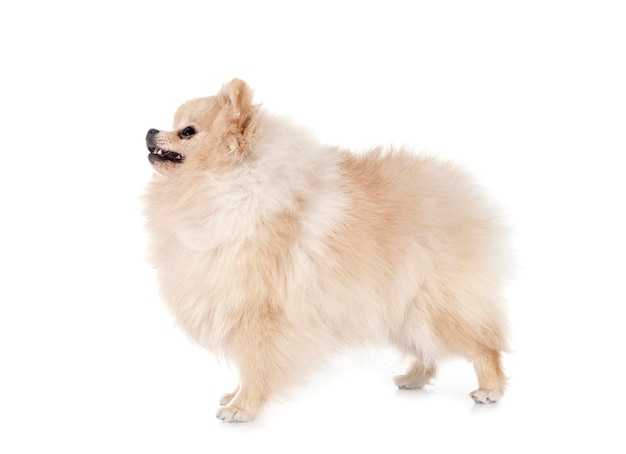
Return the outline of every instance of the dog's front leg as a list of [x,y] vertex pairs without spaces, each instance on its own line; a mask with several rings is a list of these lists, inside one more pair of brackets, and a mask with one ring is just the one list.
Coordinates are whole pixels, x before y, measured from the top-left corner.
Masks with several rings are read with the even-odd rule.
[[287,325],[282,318],[272,314],[266,313],[259,317],[255,317],[251,314],[238,325],[238,329],[232,334],[233,358],[237,365],[240,373],[240,385],[235,392],[225,396],[221,402],[225,405],[217,411],[217,418],[227,422],[245,422],[253,420],[263,408],[271,396],[288,386],[293,378],[296,371],[294,360],[298,355],[293,337],[288,335],[289,330]]

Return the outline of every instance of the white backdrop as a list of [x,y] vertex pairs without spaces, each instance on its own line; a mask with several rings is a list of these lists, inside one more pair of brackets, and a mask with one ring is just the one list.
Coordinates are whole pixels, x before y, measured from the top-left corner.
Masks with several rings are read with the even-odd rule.
[[[0,5],[1,94],[0,349],[0,452],[241,452],[246,448],[267,452],[380,452],[403,451],[562,452],[574,447],[593,452],[625,452],[622,412],[626,404],[623,365],[625,289],[624,159],[626,148],[626,12],[622,2],[587,1],[463,2],[278,2],[110,2],[106,5],[58,0]],[[511,388],[497,406],[475,406],[466,394],[476,386],[471,366],[462,360],[444,364],[434,385],[417,392],[397,392],[390,379],[406,365],[392,351],[358,352],[339,359],[287,402],[273,404],[257,422],[245,425],[224,425],[214,418],[218,397],[236,383],[232,371],[183,337],[158,298],[153,273],[146,264],[140,196],[151,172],[143,139],[149,127],[169,129],[175,107],[191,97],[210,95],[235,75],[255,86],[257,101],[314,129],[322,140],[361,150],[376,143],[407,144],[466,164],[509,210],[520,266],[518,279],[507,288],[515,351],[504,359]]]

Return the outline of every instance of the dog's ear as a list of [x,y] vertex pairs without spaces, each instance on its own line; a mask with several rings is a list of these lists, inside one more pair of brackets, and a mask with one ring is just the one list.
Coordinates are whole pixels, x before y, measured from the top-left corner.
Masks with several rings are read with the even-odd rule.
[[246,115],[252,106],[253,91],[249,87],[245,81],[236,78],[223,85],[220,94],[224,102],[231,106],[236,116],[242,116]]
[[236,148],[244,155],[250,151],[250,140],[254,132],[256,107],[252,105],[253,92],[244,80],[236,78],[223,85],[219,95],[223,103],[228,107],[230,112],[229,119],[234,129],[234,137],[229,142],[229,148],[234,152]]

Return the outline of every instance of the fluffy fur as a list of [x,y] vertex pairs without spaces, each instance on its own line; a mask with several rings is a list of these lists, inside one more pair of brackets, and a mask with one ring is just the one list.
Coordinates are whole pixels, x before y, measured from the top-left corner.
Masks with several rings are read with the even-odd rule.
[[470,394],[477,403],[495,402],[504,392],[505,378],[500,365],[501,351],[506,350],[505,323],[500,297],[506,269],[505,233],[497,214],[470,177],[454,165],[403,150],[385,151],[379,148],[361,156],[321,144],[305,130],[253,103],[251,89],[238,78],[223,87],[216,96],[192,100],[182,105],[176,113],[173,132],[150,130],[146,139],[155,172],[146,192],[146,213],[151,255],[164,299],[185,333],[206,348],[231,359],[240,373],[240,386],[222,398],[217,416],[224,421],[252,421],[268,400],[300,382],[328,352],[340,347],[390,343],[412,359],[406,374],[395,378],[398,388],[422,388],[434,376],[439,360],[457,354],[474,362],[480,388]]

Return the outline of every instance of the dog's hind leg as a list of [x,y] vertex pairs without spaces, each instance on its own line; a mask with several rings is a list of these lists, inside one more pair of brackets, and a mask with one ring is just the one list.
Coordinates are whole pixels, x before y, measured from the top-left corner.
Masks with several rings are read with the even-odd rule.
[[491,349],[483,352],[476,356],[473,360],[474,367],[477,375],[479,385],[479,389],[469,393],[476,403],[493,403],[500,399],[503,395],[506,384],[506,378],[501,367],[501,363],[500,352],[496,350]]

